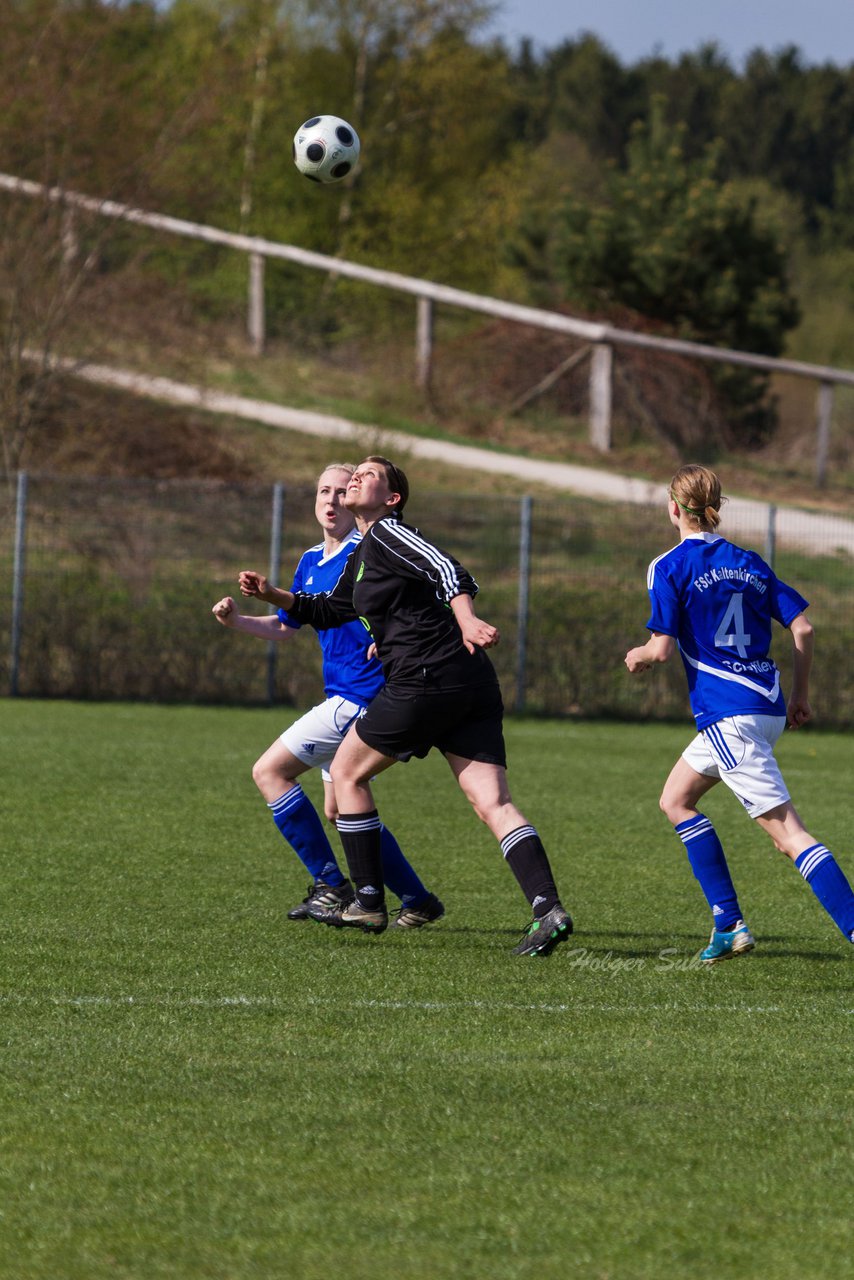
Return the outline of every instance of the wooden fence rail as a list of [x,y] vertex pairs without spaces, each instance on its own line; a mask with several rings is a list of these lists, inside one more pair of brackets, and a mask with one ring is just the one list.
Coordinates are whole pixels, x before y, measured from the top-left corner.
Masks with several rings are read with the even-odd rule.
[[[67,211],[78,209],[172,234],[222,245],[248,255],[248,289],[247,330],[253,349],[260,354],[265,343],[264,266],[267,259],[282,260],[407,294],[417,298],[415,362],[417,384],[427,387],[431,373],[434,305],[442,304],[584,339],[590,345],[589,394],[589,426],[591,443],[602,452],[610,450],[613,347],[624,346],[677,354],[703,361],[716,362],[810,379],[817,383],[815,479],[819,488],[825,484],[835,385],[854,386],[854,371],[754,354],[682,340],[639,333],[502,300],[261,238],[230,232],[162,214],[150,213],[115,201],[96,198],[0,173],[0,190],[57,204]],[[71,244],[73,238],[66,222],[63,231],[63,244]]]

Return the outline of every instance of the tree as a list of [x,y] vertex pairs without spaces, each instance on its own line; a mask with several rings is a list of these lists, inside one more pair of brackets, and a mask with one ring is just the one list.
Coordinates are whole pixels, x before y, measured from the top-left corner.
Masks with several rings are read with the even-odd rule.
[[544,58],[543,72],[550,100],[549,123],[550,131],[577,133],[594,152],[602,156],[621,157],[631,124],[643,115],[647,99],[643,78],[633,69],[625,69],[615,55],[595,35],[587,34],[577,40],[564,42]]
[[[684,127],[670,128],[663,123],[663,104],[656,103],[649,126],[639,125],[633,130],[626,171],[612,173],[608,204],[596,208],[571,199],[565,209],[558,270],[570,297],[601,307],[617,303],[663,325],[682,338],[774,356],[782,353],[785,335],[799,320],[798,306],[787,282],[785,256],[775,231],[761,222],[755,200],[744,198],[732,184],[719,181],[720,146],[712,145],[699,160],[687,161],[684,152]],[[731,417],[746,441],[756,442],[773,429],[774,414],[765,401],[767,377],[722,366],[713,375],[731,410]]]
[[[195,78],[172,78],[161,56],[164,21],[155,4],[106,5],[94,0],[0,0],[0,170],[56,188],[143,204],[156,195],[171,154],[197,123],[207,90],[202,59],[196,59]],[[57,373],[53,355],[68,355],[91,344],[99,313],[92,289],[111,258],[121,258],[118,246],[135,243],[129,230],[107,220],[73,211],[60,200],[34,199],[3,193],[0,202],[0,466],[8,474],[38,457],[39,430]]]

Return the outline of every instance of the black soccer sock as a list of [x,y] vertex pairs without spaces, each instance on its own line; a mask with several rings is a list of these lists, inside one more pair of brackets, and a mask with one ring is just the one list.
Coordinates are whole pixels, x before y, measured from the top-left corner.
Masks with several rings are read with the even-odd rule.
[[336,825],[340,835],[350,874],[359,901],[365,908],[375,908],[384,905],[384,895],[381,846],[382,827],[377,810],[364,814],[339,814]]
[[500,842],[504,857],[532,908],[535,920],[541,918],[560,901],[546,852],[538,834],[533,826],[525,825],[509,833]]

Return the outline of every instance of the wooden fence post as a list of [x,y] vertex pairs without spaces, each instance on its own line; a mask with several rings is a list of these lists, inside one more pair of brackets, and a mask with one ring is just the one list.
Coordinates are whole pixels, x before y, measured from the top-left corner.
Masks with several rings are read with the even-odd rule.
[[596,343],[593,347],[590,376],[590,399],[589,418],[590,440],[594,447],[603,452],[608,452],[611,447],[612,375],[613,363],[613,348],[607,343]]
[[425,392],[429,390],[432,368],[433,323],[433,304],[431,298],[420,296],[417,301],[416,344],[416,383],[419,389]]

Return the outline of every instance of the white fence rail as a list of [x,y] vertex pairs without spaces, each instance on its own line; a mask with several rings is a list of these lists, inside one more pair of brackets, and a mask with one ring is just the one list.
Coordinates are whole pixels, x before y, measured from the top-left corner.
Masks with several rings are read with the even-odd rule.
[[432,355],[433,307],[438,303],[584,339],[590,344],[589,421],[591,442],[602,452],[609,450],[611,442],[612,347],[625,346],[682,355],[691,358],[806,378],[818,383],[816,414],[816,483],[821,487],[825,483],[835,385],[854,386],[854,371],[764,356],[687,341],[642,334],[505,301],[265,239],[226,231],[162,214],[154,214],[111,200],[99,199],[0,173],[0,190],[55,203],[70,211],[75,209],[230,248],[249,255],[247,327],[252,347],[260,354],[265,342],[264,272],[266,259],[282,260],[407,294],[417,298],[415,376],[422,387],[429,383]]

